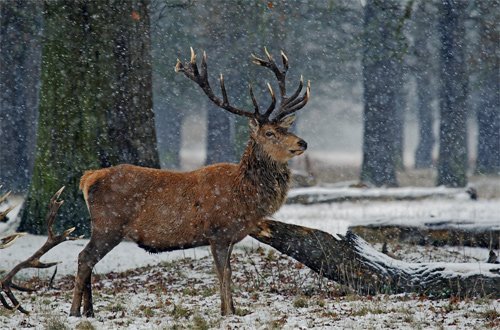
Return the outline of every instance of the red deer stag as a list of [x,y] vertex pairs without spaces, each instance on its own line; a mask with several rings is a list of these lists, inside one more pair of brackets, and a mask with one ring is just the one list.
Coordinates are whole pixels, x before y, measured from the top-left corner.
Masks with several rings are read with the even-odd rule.
[[234,245],[254,230],[260,220],[275,213],[284,202],[289,185],[290,173],[286,162],[293,157],[302,154],[307,148],[307,142],[287,131],[294,121],[293,113],[305,106],[309,99],[310,87],[308,82],[305,93],[301,93],[303,86],[302,78],[294,94],[287,97],[285,81],[288,64],[287,56],[282,52],[283,70],[278,67],[270,54],[266,51],[267,60],[253,56],[253,63],[272,69],[277,79],[281,96],[280,105],[274,116],[270,118],[276,106],[276,97],[270,85],[268,87],[272,100],[266,111],[261,113],[251,87],[250,94],[255,110],[251,112],[236,108],[229,103],[222,74],[220,80],[222,99],[216,96],[209,84],[207,70],[207,58],[204,52],[200,71],[197,65],[195,52],[191,48],[191,61],[185,64],[178,60],[175,69],[199,85],[212,102],[231,113],[249,118],[250,139],[239,164],[219,163],[184,173],[126,165],[85,172],[79,184],[90,212],[92,224],[92,234],[89,243],[79,255],[78,266],[70,315],[79,317],[83,297],[83,315],[93,316],[91,285],[91,273],[94,265],[121,241],[125,238],[131,239],[147,251],[158,252],[210,245],[220,285],[222,315],[235,313],[231,293],[231,279],[230,256]]

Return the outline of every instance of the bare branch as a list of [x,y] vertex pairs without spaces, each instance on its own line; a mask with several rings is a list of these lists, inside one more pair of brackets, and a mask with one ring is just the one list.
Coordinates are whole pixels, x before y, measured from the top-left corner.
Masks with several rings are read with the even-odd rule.
[[[0,285],[2,290],[0,293],[0,301],[4,307],[11,310],[16,309],[25,314],[29,314],[29,312],[22,307],[12,292],[12,288],[21,291],[36,291],[33,289],[25,288],[12,282],[13,278],[20,270],[28,268],[48,268],[57,264],[57,262],[44,263],[40,261],[40,258],[51,249],[64,241],[77,239],[69,236],[75,229],[74,227],[66,230],[62,233],[58,235],[54,234],[53,227],[57,213],[64,201],[58,199],[65,187],[63,187],[53,195],[50,201],[47,217],[48,237],[44,245],[37,250],[32,256],[18,264],[8,273],[4,277],[0,279]],[[5,244],[11,245],[14,239],[23,235],[23,233],[19,233],[11,236],[18,236]],[[4,293],[8,299],[8,300],[3,296]],[[10,300],[11,304],[7,301]]]

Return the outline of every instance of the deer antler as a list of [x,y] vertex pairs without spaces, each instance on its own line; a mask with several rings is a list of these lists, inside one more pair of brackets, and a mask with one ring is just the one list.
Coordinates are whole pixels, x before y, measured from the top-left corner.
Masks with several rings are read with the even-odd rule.
[[[247,111],[235,107],[230,104],[228,98],[222,73],[219,79],[222,95],[222,99],[216,96],[211,88],[208,80],[207,65],[207,56],[204,51],[201,66],[201,73],[198,68],[196,60],[196,55],[192,47],[191,50],[191,57],[190,61],[184,64],[178,59],[175,68],[175,72],[183,72],[185,76],[192,80],[199,85],[212,102],[218,106],[232,113],[250,118],[255,118],[261,123],[268,121],[270,116],[274,110],[276,105],[276,99],[275,94],[269,82],[267,86],[272,99],[271,103],[268,108],[264,113],[260,113],[259,107],[254,95],[252,85],[248,86],[254,109],[254,113]],[[266,49],[265,50],[268,60],[263,60],[252,54],[253,62],[259,65],[270,68],[275,74],[280,88],[281,100],[279,111],[274,121],[277,121],[289,115],[305,106],[309,98],[310,90],[310,86],[309,81],[305,95],[299,98],[303,85],[302,77],[296,92],[290,97],[286,97],[286,72],[288,69],[288,59],[282,50],[281,53],[284,69],[280,70]]]
[[230,105],[225,87],[223,75],[221,73],[219,80],[223,99],[221,99],[215,95],[208,81],[207,62],[207,57],[206,52],[203,52],[201,67],[201,75],[198,69],[196,59],[196,55],[192,47],[191,49],[191,60],[184,65],[182,63],[178,58],[175,68],[175,72],[183,72],[185,76],[192,80],[199,85],[212,102],[213,102],[218,106],[232,113],[250,118],[255,118],[255,114],[244,110],[242,110]]
[[[288,58],[285,53],[281,50],[281,56],[283,64],[283,70],[280,70],[273,58],[269,53],[265,47],[264,49],[267,59],[267,60],[262,59],[253,54],[252,55],[252,62],[255,64],[266,67],[272,70],[278,81],[281,97],[280,106],[277,114],[273,121],[277,121],[303,108],[308,102],[310,95],[310,81],[307,82],[306,92],[300,97],[299,96],[303,87],[303,80],[302,75],[298,87],[294,94],[288,97],[286,95],[286,74],[289,67],[288,62]],[[273,110],[269,108],[265,115],[270,116]]]
[[[78,238],[68,236],[76,229],[73,227],[68,229],[59,235],[55,235],[52,228],[58,211],[64,201],[58,199],[65,187],[63,187],[54,194],[50,201],[49,210],[47,217],[48,237],[44,245],[37,250],[33,255],[24,261],[18,264],[6,275],[0,279],[0,285],[2,289],[0,293],[0,301],[4,307],[10,310],[14,310],[16,309],[25,314],[29,314],[29,312],[22,307],[10,289],[15,289],[21,291],[26,291],[31,292],[36,290],[20,286],[12,282],[15,275],[21,270],[27,268],[48,268],[57,264],[58,262],[45,263],[40,261],[40,259],[43,255],[54,247],[63,242],[69,240],[74,240]],[[12,304],[11,306],[6,298],[2,295],[5,294]]]
[[[1,212],[0,213],[0,222],[5,222],[7,221],[7,217],[5,216],[16,206],[12,206],[10,207],[9,207],[5,210]],[[10,194],[11,192],[9,191],[4,194],[0,196],[0,204],[4,203]],[[1,189],[3,187],[1,186],[0,186]]]

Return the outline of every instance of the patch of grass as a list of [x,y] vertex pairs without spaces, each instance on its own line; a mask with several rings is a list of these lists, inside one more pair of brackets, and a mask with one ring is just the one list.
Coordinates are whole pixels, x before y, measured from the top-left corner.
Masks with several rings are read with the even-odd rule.
[[149,318],[154,316],[155,314],[154,310],[150,307],[148,306],[142,305],[140,306],[139,307],[140,312],[141,311],[144,316]]
[[308,307],[308,301],[303,297],[297,297],[293,302],[293,306],[296,308],[304,308]]
[[205,297],[209,297],[215,294],[216,294],[217,290],[215,287],[205,287],[201,292],[201,296],[207,298]]
[[2,307],[0,309],[0,316],[5,316],[9,317],[16,312],[14,311],[12,311]]
[[69,328],[61,317],[59,317],[51,315],[45,319],[44,326],[44,330],[68,330],[71,328]]
[[252,312],[251,310],[242,308],[236,308],[235,313],[238,316],[245,316],[251,314]]
[[268,255],[267,253],[266,260],[269,261],[273,261],[277,260],[277,256],[275,251],[273,250],[269,250]]
[[179,305],[174,304],[173,308],[170,312],[170,315],[176,319],[189,317],[192,313],[188,308],[186,308],[179,304]]
[[275,330],[282,329],[285,324],[286,324],[287,318],[288,317],[284,316],[282,318],[276,319],[270,321],[268,328],[269,329]]
[[389,311],[379,306],[362,306],[362,307],[356,310],[352,311],[350,315],[353,316],[365,316],[369,314],[384,314],[389,313]]
[[489,309],[479,313],[481,317],[482,317],[488,322],[493,322],[497,321],[500,322],[500,314],[496,309],[492,308],[490,309]]
[[197,313],[197,314],[194,315],[192,321],[192,329],[197,330],[208,330],[210,327],[209,323],[204,317]]
[[114,313],[121,312],[125,312],[126,308],[121,303],[117,302],[109,305],[104,308],[107,311]]
[[89,320],[85,320],[80,322],[75,326],[75,330],[94,330],[96,329]]
[[338,313],[334,311],[326,311],[322,313],[321,312],[321,317],[326,317],[334,319],[339,319],[340,317]]
[[187,287],[182,290],[182,294],[185,295],[193,296],[197,296],[199,295],[199,291],[193,287]]

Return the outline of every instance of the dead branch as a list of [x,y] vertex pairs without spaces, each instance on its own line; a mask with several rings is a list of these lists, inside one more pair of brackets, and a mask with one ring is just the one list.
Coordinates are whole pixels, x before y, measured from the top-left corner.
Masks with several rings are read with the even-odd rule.
[[352,232],[348,232],[345,236],[329,234],[320,230],[269,220],[263,220],[259,225],[259,231],[250,236],[272,247],[302,263],[321,275],[348,287],[360,294],[397,293],[412,292],[440,298],[452,296],[490,296],[496,298],[500,298],[500,265],[484,263],[410,263],[394,259],[373,249],[368,243]]
[[16,310],[16,309],[25,314],[30,314],[27,310],[23,308],[12,292],[12,289],[23,291],[31,292],[36,290],[23,287],[13,282],[13,278],[20,270],[28,268],[48,268],[57,264],[58,262],[45,263],[40,261],[40,258],[51,249],[64,241],[77,239],[69,236],[75,229],[74,227],[66,230],[61,235],[54,235],[53,226],[57,213],[64,201],[58,199],[65,187],[63,187],[54,194],[50,201],[47,217],[48,237],[44,245],[37,250],[32,256],[18,264],[0,280],[0,284],[2,289],[0,293],[0,301],[4,307],[10,310]]
[[14,233],[14,234],[4,237],[0,239],[0,249],[3,249],[8,247],[12,245],[16,239],[25,235],[27,233]]
[[[5,222],[7,221],[7,217],[6,216],[14,207],[13,205],[5,210],[0,212],[0,222]],[[4,203],[7,199],[11,192],[10,191],[0,196],[0,204]],[[1,185],[0,187],[1,189]]]

